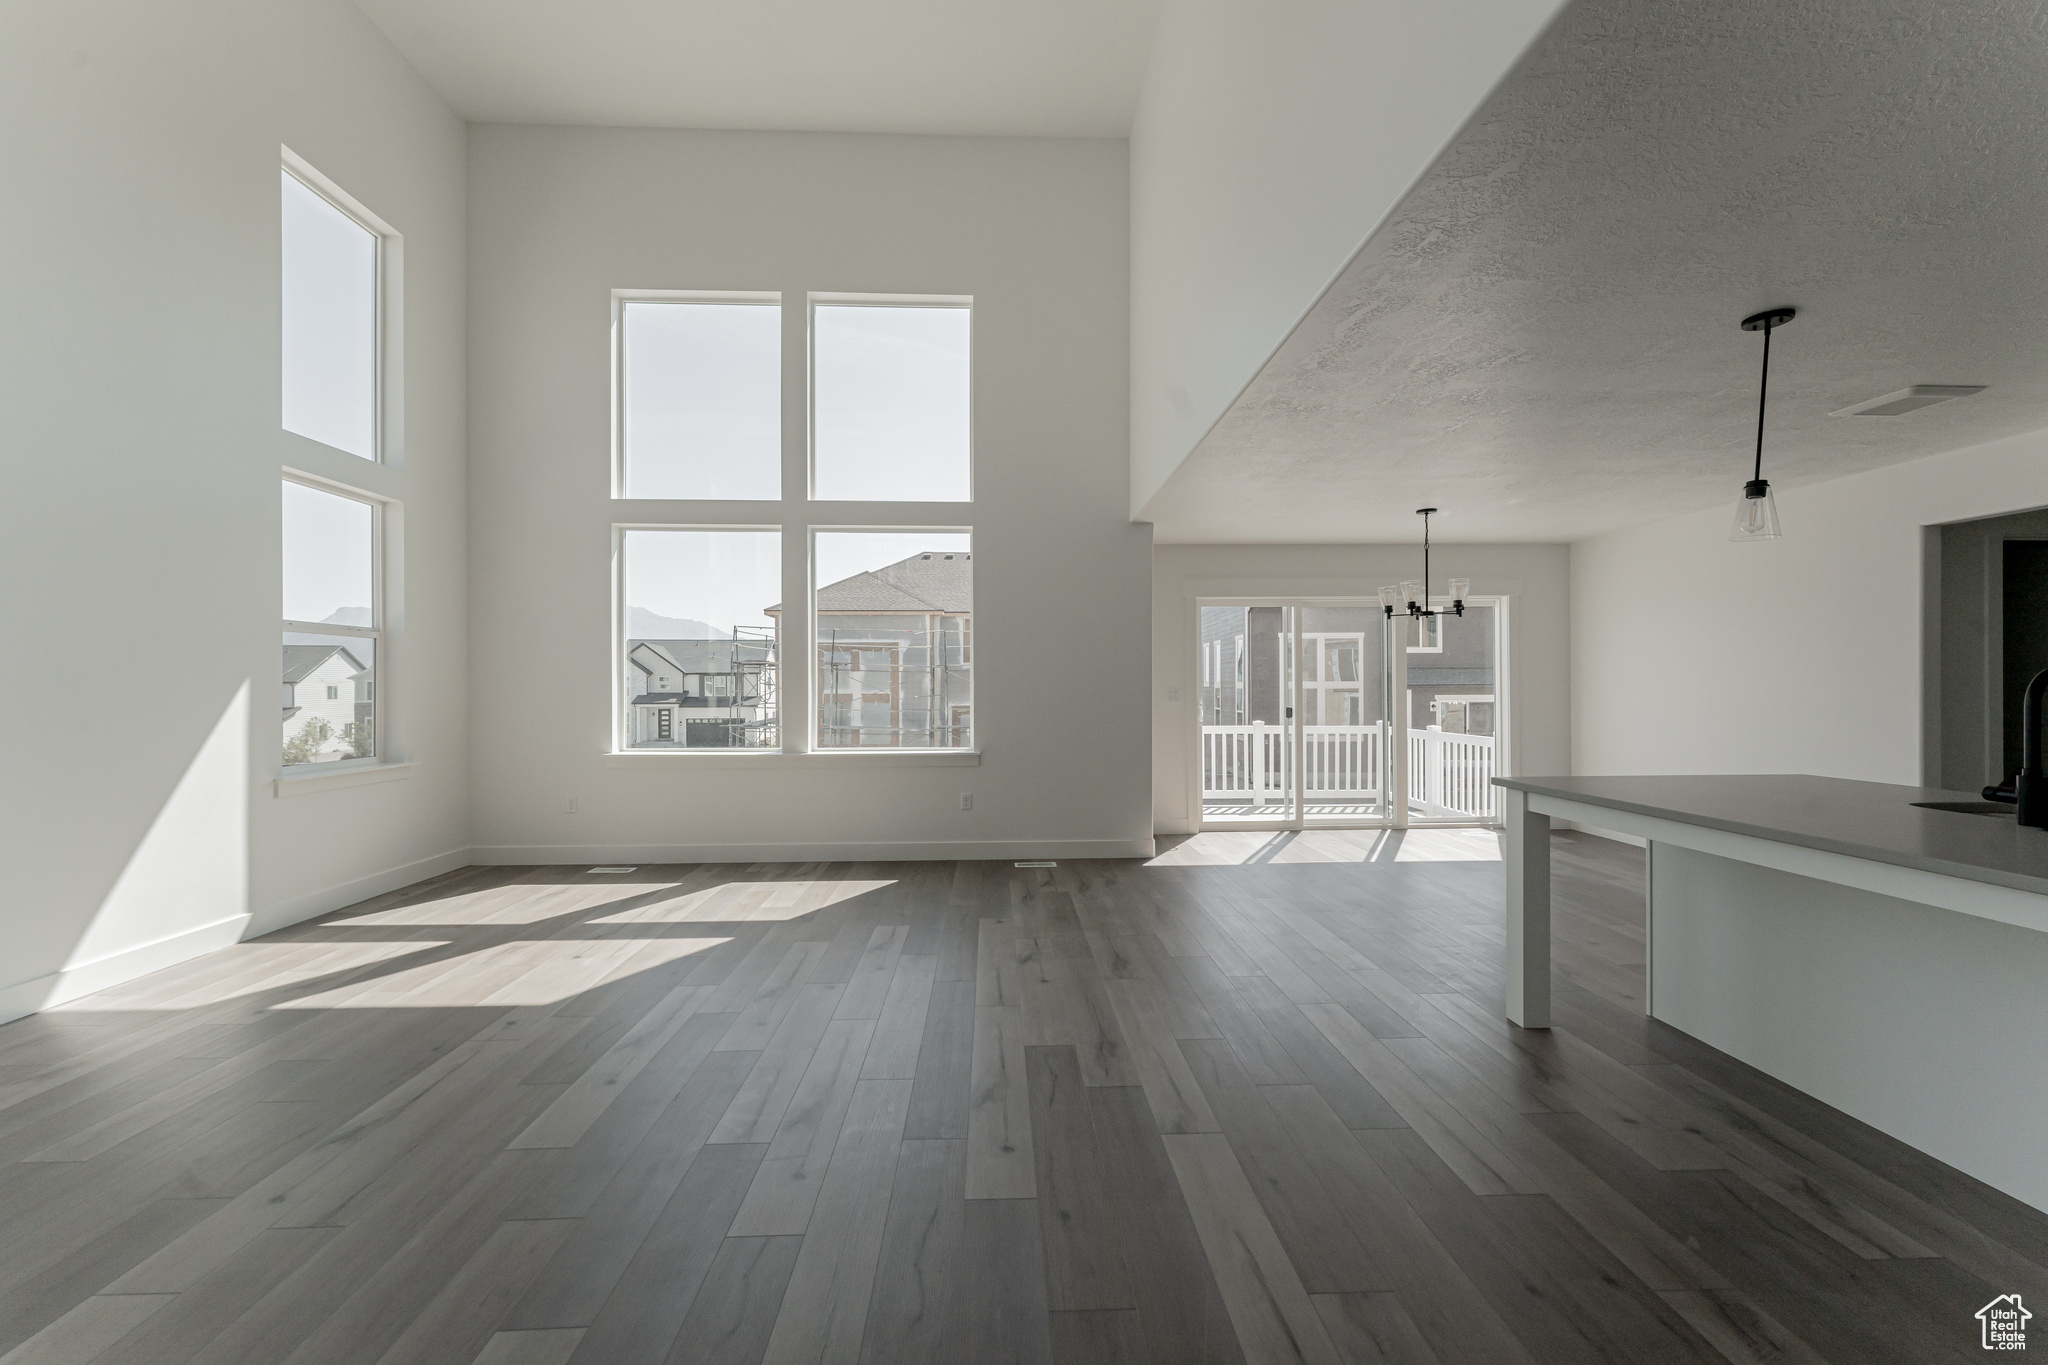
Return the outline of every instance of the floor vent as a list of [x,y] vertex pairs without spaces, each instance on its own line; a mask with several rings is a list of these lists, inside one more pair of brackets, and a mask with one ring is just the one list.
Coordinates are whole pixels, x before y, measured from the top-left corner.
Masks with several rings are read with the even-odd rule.
[[622,874],[637,871],[637,867],[629,866],[595,866],[588,870],[590,874]]
[[1059,864],[1055,861],[1019,861],[1012,865],[1019,868],[1055,867]]

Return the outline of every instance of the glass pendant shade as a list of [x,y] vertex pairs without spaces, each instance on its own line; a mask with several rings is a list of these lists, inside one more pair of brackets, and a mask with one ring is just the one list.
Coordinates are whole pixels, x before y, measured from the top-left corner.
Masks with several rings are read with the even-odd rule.
[[1402,604],[1428,605],[1423,601],[1423,586],[1420,580],[1404,580],[1401,586]]
[[1754,480],[1745,484],[1741,497],[1737,501],[1734,519],[1729,538],[1737,542],[1758,541],[1782,538],[1783,534],[1774,497],[1767,480]]
[[1384,608],[1394,608],[1402,605],[1399,596],[1401,590],[1398,586],[1381,586],[1378,590],[1379,599]]
[[1449,591],[1453,601],[1463,601],[1465,597],[1469,595],[1470,579],[1453,578],[1449,580]]

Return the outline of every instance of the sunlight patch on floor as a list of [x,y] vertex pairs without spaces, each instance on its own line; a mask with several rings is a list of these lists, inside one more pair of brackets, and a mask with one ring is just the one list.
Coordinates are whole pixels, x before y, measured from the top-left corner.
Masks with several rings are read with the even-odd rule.
[[115,988],[54,1007],[52,1011],[93,1012],[187,1009],[283,988],[409,955],[449,946],[448,941],[419,940],[364,942],[252,942],[230,946]]
[[707,951],[731,940],[723,937],[694,938],[538,940],[503,944],[273,1005],[273,1009],[505,1007],[553,1004],[613,980]]
[[614,881],[591,886],[554,883],[520,883],[430,899],[417,903],[326,921],[332,924],[355,927],[374,926],[383,927],[425,925],[519,925],[535,923],[596,906],[655,894],[677,884],[674,880],[623,887]]
[[1499,831],[1484,828],[1422,829],[1405,830],[1209,831],[1193,836],[1149,861],[1146,866],[1234,866],[1317,863],[1405,862],[1497,862],[1501,859]]
[[792,919],[895,884],[890,880],[787,880],[752,882],[729,882],[591,920],[592,924],[771,921]]

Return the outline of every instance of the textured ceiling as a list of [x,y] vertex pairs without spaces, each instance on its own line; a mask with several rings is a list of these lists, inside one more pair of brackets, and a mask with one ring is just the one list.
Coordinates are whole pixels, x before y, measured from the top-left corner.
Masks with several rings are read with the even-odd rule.
[[[1446,540],[1562,540],[1733,499],[1749,472],[1761,338],[1736,326],[1746,313],[1785,303],[1801,311],[1774,339],[1765,474],[1781,486],[1817,482],[2048,425],[2048,10],[2033,2],[1577,0],[1507,78],[1145,510],[1161,541],[1373,541],[1416,537],[1415,506],[1439,505],[1436,534]],[[1827,415],[1917,382],[1990,385],[1988,392],[1890,420]]]
[[859,5],[800,0],[357,0],[358,5],[463,116],[473,121],[782,130],[1121,137],[1128,133],[1160,0],[867,0]]

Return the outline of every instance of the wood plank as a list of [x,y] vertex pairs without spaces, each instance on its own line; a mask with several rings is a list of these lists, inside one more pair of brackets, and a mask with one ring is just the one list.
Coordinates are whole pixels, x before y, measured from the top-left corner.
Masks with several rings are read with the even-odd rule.
[[584,1333],[582,1328],[553,1330],[497,1332],[475,1359],[472,1365],[567,1365]]
[[964,1202],[961,1248],[943,1358],[949,1361],[971,1361],[978,1365],[1050,1365],[1050,1346],[1038,1221],[1034,1199],[969,1199]]
[[665,1365],[759,1365],[765,1352],[804,1239],[793,1237],[724,1239],[668,1353]]
[[1157,1002],[1150,982],[1135,978],[1120,978],[1109,981],[1106,987],[1130,1052],[1132,1062],[1161,1133],[1215,1133],[1219,1126]]
[[943,1347],[965,1230],[965,1140],[906,1140],[901,1144],[860,1358],[864,1365],[946,1365]]
[[1343,1362],[1350,1365],[1439,1365],[1439,1356],[1432,1350],[1394,1292],[1315,1295],[1314,1304]]
[[1181,1045],[1254,1192],[1309,1294],[1388,1289],[1386,1275],[1352,1232],[1315,1171],[1292,1140],[1258,1088],[1254,1087],[1223,1040],[1184,1040]]
[[924,1139],[963,1138],[967,1136],[974,1041],[974,982],[970,979],[941,979],[934,983],[916,1067],[910,1112],[906,1122],[906,1137]]
[[659,1361],[667,1354],[708,1275],[734,1217],[767,1148],[761,1145],[710,1145],[702,1149],[589,1323],[587,1332],[580,1328],[573,1358],[581,1365],[610,1365],[614,1362]]
[[721,1120],[712,1140],[721,1143],[762,1143],[771,1141],[845,990],[842,984],[806,985],[772,1036]]
[[170,1295],[94,1295],[0,1358],[0,1365],[85,1365],[121,1340],[172,1300]]
[[969,1200],[1033,1197],[1036,1189],[1029,1092],[1025,1058],[1027,1032],[1019,1006],[975,1009],[966,1134],[967,1142],[966,1192]]
[[1172,1134],[1163,1137],[1202,1242],[1249,1365],[1304,1361],[1315,1365],[1340,1365],[1333,1343],[1222,1134]]
[[859,1081],[784,1298],[762,1357],[763,1365],[790,1365],[818,1361],[858,1362],[881,1247],[911,1084],[901,1080]]
[[801,1235],[806,1229],[851,1104],[874,1025],[873,1019],[835,1019],[827,1028],[779,1126],[729,1232],[731,1236]]
[[1109,1221],[1111,1206],[1079,1061],[1072,1046],[1026,1048],[1026,1061],[1036,1173],[1035,1190],[1045,1262],[1046,1300],[1053,1312],[1135,1307],[1114,1227]]
[[862,1070],[863,1079],[914,1079],[925,1030],[928,1010],[936,977],[937,960],[934,956],[902,954],[897,960]]
[[[696,1163],[728,1099],[741,1083],[747,1054],[713,1052],[587,1206],[570,1215],[580,1199],[544,1196],[528,1201],[527,1209],[545,1208],[577,1219],[577,1226],[502,1323],[508,1329],[564,1328],[589,1325]],[[706,1163],[705,1179],[734,1169],[734,1162]]]
[[506,1221],[451,1279],[382,1356],[379,1365],[436,1365],[440,1362],[465,1359],[481,1353],[520,1294],[564,1242],[578,1220]]

